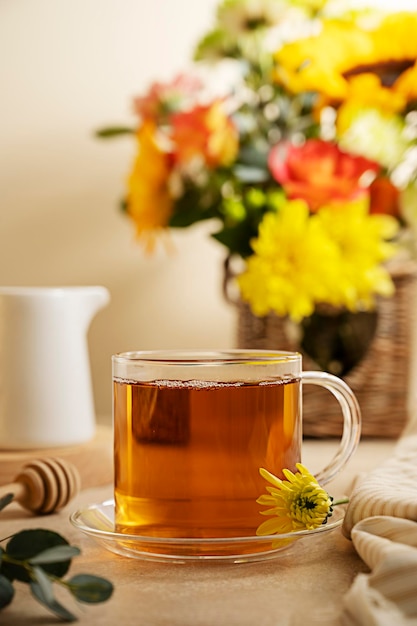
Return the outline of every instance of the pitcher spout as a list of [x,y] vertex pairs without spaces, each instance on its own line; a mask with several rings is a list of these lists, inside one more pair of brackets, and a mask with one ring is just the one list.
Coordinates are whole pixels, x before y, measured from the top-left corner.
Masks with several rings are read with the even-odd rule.
[[81,287],[82,293],[82,313],[84,316],[85,323],[88,327],[96,313],[107,305],[110,300],[110,295],[108,289],[102,286],[89,286],[87,287]]

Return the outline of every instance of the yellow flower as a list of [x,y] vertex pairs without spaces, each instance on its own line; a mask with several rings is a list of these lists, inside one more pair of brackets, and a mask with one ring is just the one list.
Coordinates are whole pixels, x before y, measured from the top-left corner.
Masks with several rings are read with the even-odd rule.
[[173,210],[173,201],[169,193],[168,180],[170,173],[170,167],[169,156],[158,147],[155,137],[155,123],[149,120],[144,122],[137,132],[138,150],[131,173],[128,179],[127,208],[128,213],[135,223],[138,237],[144,241],[145,249],[149,251],[153,250],[155,239],[155,231],[166,228]]
[[287,469],[282,470],[286,480],[280,479],[263,468],[260,469],[260,475],[272,485],[265,487],[268,493],[261,496],[257,499],[257,503],[270,508],[261,512],[262,515],[271,516],[271,518],[262,523],[257,529],[256,534],[261,536],[266,535],[288,533],[303,530],[311,530],[323,525],[333,513],[333,499],[319,484],[315,478],[300,462],[296,464],[298,472],[293,473]]
[[374,59],[393,63],[391,69],[396,70],[400,68],[394,64],[408,61],[410,65],[414,65],[417,55],[417,41],[416,37],[417,19],[417,14],[414,12],[403,12],[393,13],[386,15],[377,28],[371,31],[372,37],[374,44]]
[[[404,109],[407,102],[415,98],[417,89],[415,85],[417,50],[417,14],[404,12],[385,17],[378,26],[370,30],[361,29],[354,21],[323,20],[322,29],[317,36],[310,37],[288,44],[276,53],[275,58],[277,64],[276,79],[294,93],[300,93],[304,91],[314,91],[323,96],[321,107],[325,104],[326,100],[337,104],[352,98],[365,104],[378,105],[389,112],[397,112]],[[367,79],[357,78],[365,74]],[[372,74],[375,78],[368,78]]]
[[338,277],[333,286],[332,294],[328,301],[335,306],[343,306],[353,311],[364,309],[372,309],[375,304],[374,295],[393,296],[394,287],[391,277],[382,263],[392,257],[397,251],[397,247],[388,241],[394,237],[398,229],[398,222],[390,216],[377,214],[369,215],[367,201],[362,200],[343,206],[331,206],[322,208],[317,214],[317,219],[323,229],[339,248],[340,252],[340,262],[338,268]]
[[307,204],[302,200],[288,201],[277,213],[267,213],[260,225],[258,238],[251,242],[254,253],[247,261],[246,270],[237,278],[242,298],[249,303],[254,314],[262,317],[273,310],[278,316],[290,315],[296,322],[312,314],[317,301],[329,301],[329,286],[338,283],[339,252],[337,247],[314,217],[310,217]]
[[395,84],[395,88],[396,92],[405,98],[407,102],[410,102],[417,99],[417,63],[411,67],[400,75]]
[[288,44],[278,51],[275,56],[276,66],[275,78],[294,93],[300,93],[306,91],[314,91],[324,94],[333,100],[343,100],[347,94],[347,82],[343,73],[353,67],[360,64],[362,59],[370,56],[372,49],[372,43],[368,33],[358,28],[349,22],[325,20],[319,35],[298,40]]
[[[355,108],[369,107],[376,108],[388,114],[399,112],[403,110],[407,103],[406,95],[400,92],[395,92],[391,89],[382,85],[381,80],[376,74],[366,72],[353,77],[348,81],[345,100],[347,104],[343,105]],[[338,121],[339,127],[342,123],[340,118],[342,106],[338,114]]]
[[289,201],[276,213],[267,213],[259,228],[259,237],[252,241],[253,255],[247,259],[246,270],[237,278],[242,298],[248,302],[255,316],[263,316],[272,311],[279,316],[289,316],[296,322],[312,314],[317,304],[324,303],[354,311],[372,309],[375,303],[375,295],[391,296],[394,288],[390,275],[382,263],[393,256],[397,250],[396,246],[386,241],[394,237],[398,229],[398,221],[389,215],[369,214],[368,201],[364,200],[338,205],[323,207],[311,216],[303,200]]

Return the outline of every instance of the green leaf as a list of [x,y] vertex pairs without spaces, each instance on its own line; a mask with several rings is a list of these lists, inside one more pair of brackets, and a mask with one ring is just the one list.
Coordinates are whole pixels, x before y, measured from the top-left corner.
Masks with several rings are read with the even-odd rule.
[[134,129],[130,127],[124,127],[119,126],[115,127],[107,127],[96,131],[95,136],[99,138],[111,138],[122,135],[130,135],[135,133]]
[[[2,570],[5,576],[11,580],[17,579],[23,582],[30,582],[30,576],[26,568],[22,565],[7,562],[7,556],[11,557],[15,560],[26,562],[46,550],[58,546],[69,545],[67,541],[59,534],[49,530],[43,529],[30,529],[21,531],[12,537],[7,545],[2,566]],[[44,571],[59,577],[64,576],[70,567],[70,559],[57,563],[49,563],[42,566]]]
[[0,510],[1,510],[7,506],[14,498],[14,494],[12,493],[8,493],[0,499]]
[[88,603],[98,603],[103,602],[110,598],[113,592],[113,586],[111,582],[103,578],[86,574],[79,574],[67,581],[69,589],[74,596],[80,601]]
[[55,599],[53,592],[51,581],[49,579],[42,568],[34,566],[31,572],[36,579],[31,581],[30,586],[32,594],[40,603],[48,608],[51,612],[68,622],[76,621],[77,618]]
[[0,610],[10,604],[13,598],[15,591],[13,586],[9,580],[4,576],[0,573]]
[[175,228],[186,228],[197,222],[201,221],[208,218],[200,213],[197,207],[196,209],[177,213],[173,214],[169,222],[169,226]]
[[203,210],[197,200],[194,202],[188,205],[184,202],[185,198],[184,196],[177,204],[176,211],[170,219],[169,226],[175,228],[185,228],[190,226],[195,223],[212,218],[217,216],[216,209],[212,207]]
[[186,186],[182,195],[175,201],[175,210],[169,222],[169,226],[177,228],[182,228],[187,227],[197,222],[215,217],[219,217],[219,209],[221,204],[220,181],[212,179],[207,185],[204,190],[191,184]]
[[80,554],[79,548],[73,546],[67,545],[58,546],[49,548],[38,554],[34,558],[29,559],[29,563],[33,565],[62,562]]
[[41,567],[34,566],[31,571],[31,583],[37,583],[39,590],[39,595],[42,596],[43,602],[48,605],[54,602],[55,599],[51,580]]
[[231,254],[237,254],[243,258],[250,256],[253,252],[250,243],[251,239],[256,236],[257,232],[250,220],[246,220],[230,227],[225,226],[218,232],[213,234],[212,237],[228,248]]

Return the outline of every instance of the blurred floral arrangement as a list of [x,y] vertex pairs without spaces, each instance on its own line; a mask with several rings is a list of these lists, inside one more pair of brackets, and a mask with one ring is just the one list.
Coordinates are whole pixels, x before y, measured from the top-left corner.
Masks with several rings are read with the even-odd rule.
[[242,261],[236,280],[240,294],[257,317],[273,312],[299,323],[324,305],[356,312],[373,310],[376,296],[392,296],[394,288],[386,263],[413,241],[417,217],[417,13],[386,13],[369,8],[355,9],[345,0],[224,0],[218,5],[214,26],[196,45],[192,69],[167,83],[155,83],[132,103],[137,120],[133,128],[104,128],[97,133],[103,138],[132,132],[137,143],[137,152],[128,180],[123,207],[135,225],[138,238],[149,252],[170,227],[186,228],[202,220],[213,220],[213,237],[227,248],[227,258]]

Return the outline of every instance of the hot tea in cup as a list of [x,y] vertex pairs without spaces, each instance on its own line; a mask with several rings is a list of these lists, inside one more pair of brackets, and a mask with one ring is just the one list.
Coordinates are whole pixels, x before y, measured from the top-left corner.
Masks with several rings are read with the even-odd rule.
[[296,463],[301,461],[302,445],[302,384],[308,382],[327,387],[340,402],[344,421],[344,432],[339,449],[333,460],[317,477],[323,483],[332,478],[345,464],[358,443],[360,427],[360,414],[356,400],[348,386],[340,379],[324,372],[301,372],[301,354],[281,351],[231,350],[227,351],[163,351],[122,353],[113,357],[115,476],[115,519],[117,532],[158,537],[209,538],[252,537],[263,520],[256,500],[265,490],[265,482],[258,472],[261,467],[282,478],[284,467],[296,472]]

